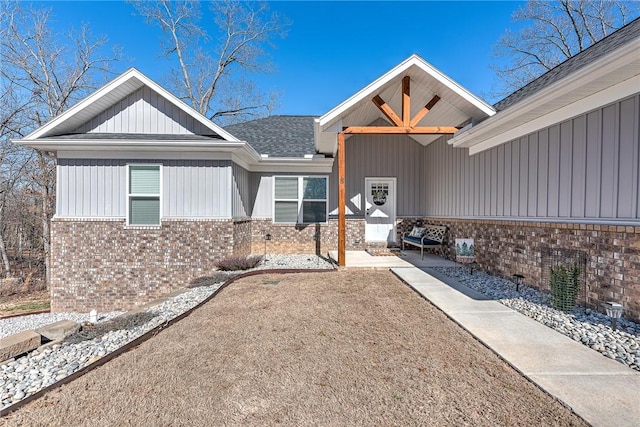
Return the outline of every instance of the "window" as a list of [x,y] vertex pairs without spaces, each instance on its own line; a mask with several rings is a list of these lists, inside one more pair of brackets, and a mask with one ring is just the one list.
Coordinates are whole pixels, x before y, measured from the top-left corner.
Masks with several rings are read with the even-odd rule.
[[327,216],[327,177],[310,177],[276,176],[274,180],[274,222],[281,223],[311,223],[326,222]]
[[128,165],[128,206],[127,217],[129,225],[160,225],[160,165]]

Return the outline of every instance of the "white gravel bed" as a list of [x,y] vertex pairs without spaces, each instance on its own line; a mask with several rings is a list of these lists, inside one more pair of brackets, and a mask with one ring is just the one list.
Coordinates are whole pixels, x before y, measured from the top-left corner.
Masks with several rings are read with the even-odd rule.
[[[26,330],[33,330],[61,320],[71,320],[83,324],[90,321],[89,313],[43,313],[37,314],[13,317],[12,318],[0,319],[0,339]],[[109,320],[122,314],[122,311],[115,311],[107,313],[98,313],[98,322],[102,322]]]
[[515,284],[507,279],[478,272],[470,274],[468,269],[457,267],[437,267],[433,269],[445,275],[453,278],[472,289],[492,298],[509,307],[601,353],[605,356],[615,360],[633,369],[640,371],[640,325],[626,319],[618,319],[616,330],[612,329],[609,317],[594,310],[578,307],[571,312],[564,312],[553,307],[551,303],[551,296],[534,288],[521,284],[517,292]]
[[301,255],[297,254],[267,254],[265,260],[257,267],[253,270],[270,269],[331,269],[335,267],[326,258],[311,254],[305,254]]
[[[45,348],[41,352],[35,351],[14,361],[0,365],[0,410],[8,407],[79,370],[132,341],[155,327],[167,322],[192,308],[207,298],[221,286],[222,282],[211,285],[190,288],[185,292],[169,300],[140,312],[133,321],[124,321],[127,317],[116,318],[123,312],[99,313],[97,328],[107,320],[122,321],[119,328],[82,341],[83,335],[91,332],[90,326],[78,334],[82,337]],[[55,313],[24,316],[0,320],[0,326],[3,336],[40,327],[60,320],[69,319],[86,325],[89,320],[89,314],[71,313]],[[252,270],[269,269],[330,269],[334,266],[323,258],[312,255],[268,255],[266,261]],[[247,271],[234,272],[241,274]]]
[[0,409],[3,409],[25,398],[79,370],[132,341],[152,329],[178,316],[198,304],[209,296],[222,284],[218,283],[214,285],[194,288],[156,306],[151,307],[144,311],[147,321],[139,325],[133,322],[131,327],[109,331],[97,337],[79,342],[64,342],[44,349],[40,352],[34,351],[25,356],[11,362],[0,365]]

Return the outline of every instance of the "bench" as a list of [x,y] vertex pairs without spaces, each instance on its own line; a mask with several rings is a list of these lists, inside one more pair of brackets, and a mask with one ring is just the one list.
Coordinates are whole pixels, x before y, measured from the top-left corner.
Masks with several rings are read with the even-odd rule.
[[403,233],[402,238],[402,250],[405,250],[405,244],[412,245],[421,248],[421,259],[424,259],[424,248],[440,248],[444,254],[446,244],[445,240],[448,227],[435,225],[426,225],[423,227],[416,227],[410,232]]

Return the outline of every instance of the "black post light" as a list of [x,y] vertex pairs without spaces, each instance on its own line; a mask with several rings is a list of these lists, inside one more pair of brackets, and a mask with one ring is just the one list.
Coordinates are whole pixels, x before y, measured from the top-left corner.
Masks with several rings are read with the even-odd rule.
[[265,262],[268,261],[267,258],[267,241],[269,241],[272,239],[272,235],[270,233],[266,233],[264,236],[264,260]]

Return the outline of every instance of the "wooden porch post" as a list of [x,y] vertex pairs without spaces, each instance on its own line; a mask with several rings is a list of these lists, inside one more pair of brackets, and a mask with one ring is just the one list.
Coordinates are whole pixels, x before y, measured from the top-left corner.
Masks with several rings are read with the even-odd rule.
[[345,134],[341,131],[338,135],[338,147],[337,151],[338,157],[338,266],[346,266],[346,196],[345,173]]

